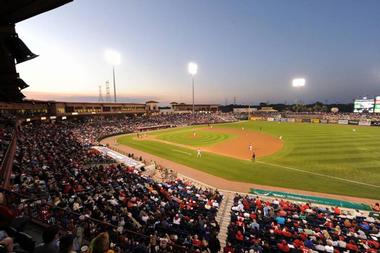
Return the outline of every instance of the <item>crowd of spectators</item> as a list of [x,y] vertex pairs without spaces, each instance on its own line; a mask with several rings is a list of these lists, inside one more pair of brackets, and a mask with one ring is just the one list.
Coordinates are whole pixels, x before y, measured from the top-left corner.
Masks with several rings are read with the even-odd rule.
[[337,207],[331,209],[327,208],[314,206],[309,203],[301,204],[282,200],[264,201],[258,197],[248,196],[243,196],[236,194],[234,198],[234,202],[231,210],[231,222],[228,229],[228,243],[224,250],[225,253],[256,252],[355,252],[379,252],[380,248],[380,222],[371,217],[365,216],[360,211],[344,211]]
[[262,117],[285,118],[312,118],[337,121],[340,120],[349,120],[376,121],[380,121],[380,114],[368,113],[344,113],[338,112],[340,113],[326,112],[262,112],[258,111],[253,113],[253,116]]
[[[109,123],[92,121],[82,122],[63,121],[54,123],[48,122],[40,122],[28,123],[22,126],[19,135],[12,177],[12,190],[20,194],[38,200],[30,202],[21,201],[13,206],[14,211],[18,216],[29,215],[52,225],[56,225],[73,236],[72,249],[79,253],[82,247],[91,249],[96,243],[96,239],[102,241],[106,238],[110,242],[107,247],[111,247],[114,251],[129,252],[174,252],[177,248],[205,252],[219,247],[216,236],[219,231],[219,226],[215,218],[223,196],[217,191],[204,190],[178,179],[161,183],[141,174],[139,170],[123,166],[93,150],[79,137],[86,135],[94,139],[107,132],[102,130],[92,135],[92,130]],[[132,125],[121,122],[116,131],[135,129],[140,123]],[[93,237],[95,242],[89,243]],[[104,251],[89,251],[93,252],[106,252]],[[131,122],[140,122],[135,119]],[[158,120],[155,124],[161,124]]]
[[[111,119],[93,118],[56,122],[40,122],[26,123],[20,127],[12,177],[12,191],[28,197],[13,203],[12,208],[17,216],[31,216],[52,225],[43,235],[43,244],[38,246],[35,252],[79,252],[147,252],[151,253],[189,251],[218,253],[220,246],[217,236],[220,226],[215,218],[223,196],[217,191],[202,189],[181,180],[172,178],[164,182],[158,182],[134,168],[126,167],[90,148],[102,136],[127,132],[138,131],[142,128],[174,125],[205,124],[235,120],[232,116],[220,114],[199,114],[193,119],[191,114],[133,117],[122,117]],[[224,249],[224,253],[267,252],[379,252],[380,226],[379,222],[358,212],[346,213],[338,208],[332,209],[317,207],[310,204],[300,204],[282,200],[265,201],[257,197],[236,195],[231,210],[231,223],[228,229],[227,245]],[[0,152],[6,145],[7,127],[0,127],[0,134]],[[4,235],[8,248],[13,247],[9,237]],[[60,235],[57,231],[64,231],[65,235]],[[374,208],[380,208],[378,203]]]

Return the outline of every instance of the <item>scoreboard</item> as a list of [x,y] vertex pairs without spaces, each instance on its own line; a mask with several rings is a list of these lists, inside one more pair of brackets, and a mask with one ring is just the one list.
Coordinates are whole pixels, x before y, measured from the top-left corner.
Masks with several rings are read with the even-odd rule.
[[[375,99],[372,99],[365,98],[361,99],[355,99],[354,104],[354,112],[361,113],[373,113],[374,111],[375,103]],[[380,100],[379,102],[379,107],[380,105]],[[380,95],[379,97],[379,101],[380,99]]]
[[380,113],[380,96],[376,96],[375,99],[375,105],[374,112],[376,113]]

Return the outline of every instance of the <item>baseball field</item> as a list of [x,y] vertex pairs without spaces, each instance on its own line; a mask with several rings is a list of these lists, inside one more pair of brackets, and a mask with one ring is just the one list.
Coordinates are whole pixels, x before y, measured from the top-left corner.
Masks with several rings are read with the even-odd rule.
[[[380,128],[363,126],[336,125],[255,121],[245,121],[236,123],[176,128],[145,133],[139,136],[135,134],[121,136],[116,140],[120,144],[125,145],[228,180],[262,185],[275,186],[317,192],[351,196],[374,199],[380,199]],[[251,160],[253,152],[257,155],[255,161]]]

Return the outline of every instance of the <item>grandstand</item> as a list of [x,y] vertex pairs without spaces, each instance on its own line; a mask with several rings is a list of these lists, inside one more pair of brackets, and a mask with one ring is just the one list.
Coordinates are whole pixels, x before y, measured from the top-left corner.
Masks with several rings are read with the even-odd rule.
[[[282,252],[311,250],[332,252],[357,251],[377,252],[379,245],[376,239],[380,237],[378,216],[374,213],[280,199],[215,189],[198,179],[194,179],[181,175],[158,166],[153,172],[135,164],[121,164],[106,154],[91,148],[104,136],[138,131],[140,126],[151,127],[166,125],[181,125],[192,124],[192,117],[185,114],[164,115],[101,119],[91,116],[61,120],[38,120],[20,123],[16,128],[10,124],[2,124],[2,153],[14,154],[12,176],[7,178],[2,189],[3,203],[13,222],[6,224],[8,236],[16,242],[15,250],[37,248],[38,239],[20,237],[28,226],[16,226],[20,221],[44,227],[57,226],[57,231],[71,233],[75,252],[87,247],[92,247],[96,240],[109,240],[107,246],[116,252],[133,252],[140,250],[157,252],[198,251],[209,250],[214,253],[223,250],[229,252],[251,251],[255,252],[284,251]],[[198,114],[197,123],[225,122],[226,115],[212,114]],[[17,146],[13,152],[6,151],[12,139],[12,126],[17,137]],[[148,168],[149,162],[132,154],[124,154],[128,159],[142,162]]]
[[267,103],[254,107],[250,105],[238,107],[234,96],[234,105],[224,105],[194,102],[194,77],[198,67],[193,62],[192,80],[193,104],[172,102],[165,110],[160,110],[159,102],[154,100],[136,103],[116,102],[115,63],[112,67],[115,102],[104,102],[99,86],[99,102],[81,102],[25,99],[21,91],[29,86],[16,73],[16,64],[32,59],[36,57],[18,36],[15,29],[16,23],[65,4],[71,0],[0,1],[0,253],[194,253],[261,253],[278,252],[313,253],[380,252],[380,164],[378,147],[380,143],[380,97],[355,100],[354,112],[340,112],[336,106],[330,113],[327,106],[314,111],[299,104],[284,106],[284,110],[275,108]]

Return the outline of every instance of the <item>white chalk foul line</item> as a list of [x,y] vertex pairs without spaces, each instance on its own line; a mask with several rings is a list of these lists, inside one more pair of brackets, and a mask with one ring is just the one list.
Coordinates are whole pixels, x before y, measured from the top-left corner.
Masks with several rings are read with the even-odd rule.
[[278,167],[286,169],[300,172],[318,176],[324,177],[337,180],[343,181],[356,184],[368,186],[378,188],[380,188],[380,185],[375,185],[362,182],[358,181],[351,180],[333,176],[323,174],[309,171],[299,169],[287,166],[280,165],[276,164],[259,161],[255,161],[258,163],[259,163],[275,167]]
[[172,151],[173,151],[184,154],[191,156],[192,154],[191,153],[176,149],[172,149]]

